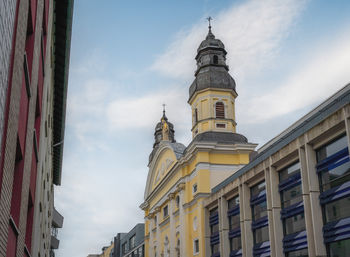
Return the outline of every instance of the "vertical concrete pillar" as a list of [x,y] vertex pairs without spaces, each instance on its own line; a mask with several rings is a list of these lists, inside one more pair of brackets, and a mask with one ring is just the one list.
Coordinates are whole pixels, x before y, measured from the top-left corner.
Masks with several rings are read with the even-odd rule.
[[176,246],[177,246],[176,242],[176,238],[175,221],[174,212],[175,208],[174,203],[175,205],[175,195],[176,194],[172,193],[170,194],[169,195],[169,205],[170,231],[169,238],[170,252],[170,256],[177,256],[175,255],[176,251]]
[[187,251],[188,243],[186,239],[187,231],[187,222],[185,218],[184,206],[185,200],[185,192],[184,187],[185,189],[185,184],[180,184],[178,189],[179,189],[180,202],[179,207],[180,230],[180,256],[183,257],[187,257]]
[[209,257],[211,256],[210,239],[210,231],[209,218],[210,214],[208,209],[206,207],[204,210],[204,233],[205,251],[205,257]]
[[220,256],[229,256],[230,250],[228,234],[229,230],[229,224],[227,214],[228,208],[228,204],[227,200],[223,197],[220,197],[218,201],[219,221],[220,241]]
[[322,229],[323,225],[322,214],[322,209],[319,200],[320,191],[319,190],[319,182],[318,177],[315,166],[316,166],[316,156],[312,146],[307,143],[299,149],[299,158],[301,165],[301,171],[302,187],[304,206],[305,219],[307,236],[308,244],[308,252],[309,256],[326,256],[326,250],[325,246],[323,242],[323,233]]
[[277,257],[284,256],[283,251],[283,246],[282,242],[283,236],[283,228],[282,230],[283,225],[280,218],[281,206],[280,196],[278,188],[279,180],[278,172],[276,170],[271,164],[271,158],[269,158],[269,163],[265,169],[266,192],[267,204],[268,215],[269,229],[269,233],[271,256]]
[[346,110],[344,107],[343,111],[345,124],[345,128],[347,137],[348,144],[348,148],[350,148],[350,120],[349,116],[350,114],[346,112]]
[[253,235],[251,227],[252,220],[252,216],[250,204],[250,190],[249,186],[245,183],[244,183],[240,185],[240,218],[242,219],[241,224],[242,249],[243,255],[244,256],[246,257],[253,256]]

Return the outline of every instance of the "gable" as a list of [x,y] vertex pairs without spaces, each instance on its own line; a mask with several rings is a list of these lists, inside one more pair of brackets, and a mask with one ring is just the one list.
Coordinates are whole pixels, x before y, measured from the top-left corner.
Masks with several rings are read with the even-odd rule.
[[149,166],[149,170],[147,180],[144,198],[145,196],[145,200],[151,192],[157,187],[169,172],[175,164],[177,161],[176,155],[173,149],[168,145],[162,145],[156,152],[152,161]]

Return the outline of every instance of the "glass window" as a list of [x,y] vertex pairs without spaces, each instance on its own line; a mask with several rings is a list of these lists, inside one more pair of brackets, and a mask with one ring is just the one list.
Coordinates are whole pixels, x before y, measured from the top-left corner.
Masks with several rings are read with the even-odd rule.
[[265,227],[259,228],[254,230],[254,244],[258,244],[267,241],[269,241],[269,233],[268,226],[263,226]]
[[229,229],[232,230],[238,228],[240,225],[240,214],[235,215],[231,216],[229,218]]
[[324,209],[325,211],[326,220],[327,224],[329,222],[335,221],[340,219],[345,218],[350,216],[350,196],[346,197],[336,201],[334,201],[329,203],[325,205]]
[[219,224],[214,224],[216,225],[212,225],[210,226],[211,230],[211,234],[214,234],[218,232],[219,230]]
[[253,221],[255,221],[263,217],[267,216],[267,205],[266,200],[258,204],[252,206],[253,217]]
[[305,229],[305,222],[304,213],[300,213],[300,214],[284,219],[283,223],[284,227],[285,235],[287,235],[302,231],[306,230]]
[[337,186],[341,185],[346,182],[350,180],[350,163],[349,161],[341,165],[330,170],[321,172],[321,176],[322,190],[325,191]]
[[216,215],[218,212],[218,208],[214,208],[209,211],[209,215],[212,216]]
[[234,208],[239,205],[239,196],[232,198],[228,200],[228,208],[229,210]]
[[347,147],[348,147],[347,141],[347,137],[345,135],[340,138],[339,138],[325,146],[324,146],[317,150],[317,161],[319,162],[330,156]]
[[251,190],[251,195],[252,197],[257,195],[261,192],[264,191],[266,186],[265,181],[264,181],[260,183],[259,184],[252,187]]
[[199,253],[199,240],[197,239],[195,240],[194,241],[194,254]]
[[330,257],[346,257],[350,256],[350,239],[346,239],[346,240],[339,241],[329,244],[329,251]]
[[302,201],[302,189],[301,184],[298,185],[294,187],[281,192],[281,200],[282,208],[285,208]]
[[213,255],[217,253],[219,253],[220,249],[220,245],[218,244],[213,244],[215,245],[211,245],[212,256]]
[[193,193],[196,193],[197,191],[197,184],[194,184],[193,187]]
[[308,257],[308,250],[306,247],[305,249],[297,250],[298,251],[293,251],[286,253],[286,257]]
[[135,235],[133,236],[129,239],[129,245],[130,247],[129,248],[131,249],[135,247]]
[[166,205],[163,209],[163,216],[165,219],[168,215],[168,205]]
[[280,171],[279,173],[280,179],[280,181],[283,181],[289,178],[289,177],[294,175],[300,173],[300,164],[301,163],[297,162]]
[[122,244],[122,252],[125,253],[126,253],[127,249],[126,246],[126,242]]
[[231,238],[230,241],[230,251],[234,251],[238,250],[242,248],[241,241],[241,237],[239,236],[240,237]]

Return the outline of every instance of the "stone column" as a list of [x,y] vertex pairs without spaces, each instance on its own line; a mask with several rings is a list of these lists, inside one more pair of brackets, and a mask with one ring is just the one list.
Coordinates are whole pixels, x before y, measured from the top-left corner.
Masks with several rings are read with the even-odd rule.
[[[322,209],[319,200],[320,191],[319,190],[319,182],[317,173],[315,168],[316,162],[316,158],[315,153],[313,149],[309,144],[306,144],[299,149],[299,157],[301,165],[301,171],[302,189],[304,205],[304,211],[308,244],[308,253],[310,257],[316,256],[318,257],[322,256],[326,256],[326,250],[325,246],[323,242],[323,235],[322,226],[323,228]],[[306,134],[305,137],[306,140]]]
[[230,252],[229,240],[228,235],[229,229],[229,225],[227,213],[228,209],[228,204],[227,200],[223,197],[218,198],[218,210],[219,218],[220,248],[220,256],[229,256]]
[[180,199],[179,210],[179,214],[180,234],[180,256],[183,257],[187,257],[187,248],[188,244],[186,240],[187,226],[187,221],[185,217],[184,209],[183,205],[185,204],[185,184],[183,183],[181,183],[178,187]]
[[252,219],[251,209],[250,204],[250,190],[249,186],[245,183],[244,183],[239,186],[240,201],[240,210],[241,228],[242,248],[243,256],[253,256],[253,235],[251,227]]
[[283,236],[283,228],[282,230],[283,225],[280,218],[281,206],[280,196],[278,188],[279,180],[278,172],[276,170],[271,164],[271,158],[269,158],[269,162],[268,167],[265,167],[266,194],[267,204],[268,217],[269,227],[269,236],[270,244],[271,256],[277,257],[284,256],[283,251],[283,246],[282,242]]
[[170,193],[169,196],[169,209],[170,227],[169,240],[170,256],[176,256],[176,235],[175,222],[175,218],[173,214],[174,210],[175,210],[174,205],[175,199],[174,201],[175,195],[174,193]]
[[153,249],[154,248],[153,241],[154,241],[153,234],[153,229],[155,224],[154,223],[153,215],[148,215],[148,219],[150,220],[149,223],[149,233],[150,237],[149,238],[149,242],[148,247],[149,245],[148,253],[149,253],[148,257],[152,257],[154,256]]
[[160,255],[161,253],[161,243],[163,243],[159,240],[161,239],[160,236],[161,235],[159,227],[159,223],[161,218],[160,211],[160,207],[157,207],[155,210],[155,214],[157,218],[156,230],[156,234],[155,239],[156,237],[156,242],[154,246],[156,246],[156,255],[158,256],[162,256]]

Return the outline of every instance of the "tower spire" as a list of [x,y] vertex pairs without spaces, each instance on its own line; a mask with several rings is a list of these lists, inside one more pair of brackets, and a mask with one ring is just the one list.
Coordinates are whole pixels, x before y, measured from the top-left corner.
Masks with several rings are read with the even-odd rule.
[[206,18],[208,21],[209,25],[208,26],[208,30],[209,28],[208,34],[206,38],[207,39],[215,39],[215,37],[211,30],[212,26],[211,28],[211,21],[214,19],[210,16],[207,18]]

